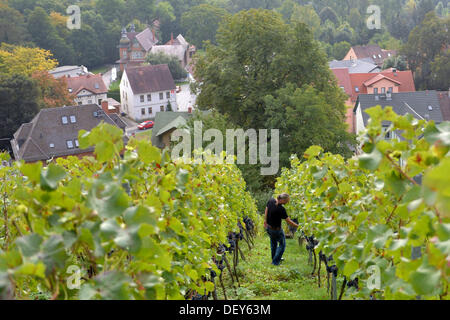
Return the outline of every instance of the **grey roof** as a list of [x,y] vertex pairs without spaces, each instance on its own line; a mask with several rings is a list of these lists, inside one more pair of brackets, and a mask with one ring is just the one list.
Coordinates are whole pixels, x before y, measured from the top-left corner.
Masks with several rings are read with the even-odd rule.
[[373,60],[369,58],[364,58],[366,59],[352,60],[344,60],[340,61],[334,60],[329,62],[329,65],[330,69],[343,68],[348,68],[349,73],[363,73],[380,72],[381,70],[377,65],[373,63]]
[[[23,124],[14,135],[14,138],[11,143],[16,160],[24,160],[28,162],[51,159],[53,157],[57,157],[80,154],[94,151],[93,147],[86,149],[76,148],[75,141],[78,137],[78,131],[83,130],[90,131],[102,121],[113,125],[117,125],[96,103],[91,105],[71,106],[56,108],[42,109],[34,118],[30,123]],[[74,148],[69,149],[67,145],[67,141],[72,141]],[[62,116],[67,117],[68,123],[62,124]],[[71,122],[70,116],[75,116],[75,123]],[[93,112],[99,112],[100,116],[95,117]],[[50,148],[50,143],[54,146]]]
[[[443,118],[441,110],[437,91],[432,90],[430,91],[404,92],[391,94],[392,99],[388,100],[380,94],[359,94],[354,110],[354,113],[359,104],[361,106],[364,124],[366,126],[369,118],[368,114],[363,111],[369,108],[379,105],[383,108],[387,106],[393,107],[393,111],[400,115],[404,115],[408,113],[418,119],[433,120],[437,123],[443,122]],[[430,105],[433,110],[428,110]],[[377,96],[379,100],[375,100]]]
[[[158,135],[159,132],[180,117],[181,117],[187,120],[193,115],[187,112],[157,112],[154,122],[154,126],[152,130],[152,137],[151,136],[152,145],[160,148],[164,148],[161,135]],[[182,124],[178,121],[176,121],[177,124]]]
[[144,50],[148,52],[158,41],[157,37],[153,38],[153,32],[148,28],[147,28],[135,36],[136,38],[144,49]]

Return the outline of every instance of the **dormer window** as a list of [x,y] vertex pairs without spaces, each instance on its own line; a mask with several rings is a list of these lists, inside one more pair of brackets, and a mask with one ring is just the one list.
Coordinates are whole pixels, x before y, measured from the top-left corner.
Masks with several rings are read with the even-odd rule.
[[97,83],[95,83],[94,87],[96,88],[94,89],[99,89],[99,84]]
[[70,116],[70,122],[72,123],[76,123],[76,117],[74,116]]
[[51,148],[55,148],[55,145],[52,143],[50,143],[49,146]]
[[73,92],[72,88],[68,88],[69,93],[72,93]]
[[429,112],[430,111],[434,110],[433,109],[433,108],[430,104],[428,107]]
[[377,58],[376,55],[373,55],[373,58],[376,59]]
[[62,123],[64,124],[68,124],[68,118],[65,116],[63,116],[62,119]]
[[74,148],[73,143],[71,140],[67,140],[66,142],[68,149],[73,149]]
[[79,143],[78,139],[75,139],[75,147],[78,148],[79,148]]
[[381,54],[379,54],[378,57],[381,58],[382,58]]

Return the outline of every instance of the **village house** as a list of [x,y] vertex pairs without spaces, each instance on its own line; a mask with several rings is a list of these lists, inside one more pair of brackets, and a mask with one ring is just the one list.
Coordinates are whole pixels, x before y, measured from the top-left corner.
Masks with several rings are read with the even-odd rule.
[[126,125],[116,113],[113,116],[115,120],[101,109],[97,104],[79,106],[68,106],[57,108],[42,109],[33,119],[30,123],[22,124],[20,128],[16,131],[11,142],[12,147],[15,160],[23,160],[27,162],[45,161],[54,158],[72,156],[76,156],[81,157],[93,154],[94,148],[80,149],[78,138],[78,131],[83,130],[90,131],[103,121],[112,125],[116,125],[124,131]]
[[132,24],[129,32],[127,32],[126,28],[122,28],[122,35],[118,46],[119,50],[120,58],[117,62],[120,66],[120,70],[123,71],[129,67],[135,67],[141,65],[145,60],[146,56],[150,51],[154,45],[156,45],[159,41],[155,33],[154,29],[147,28],[140,33],[136,33],[134,24]]
[[[428,91],[407,92],[375,94],[360,94],[358,97],[353,111],[355,115],[355,130],[357,135],[364,130],[369,120],[369,115],[365,112],[368,108],[379,105],[383,108],[387,106],[391,106],[394,112],[400,115],[411,114],[414,118],[424,120],[434,120],[437,124],[444,121],[442,112],[440,106],[438,92],[433,90]],[[399,133],[393,132],[387,132],[385,138],[388,139],[392,139],[397,137]],[[383,128],[387,130],[389,123],[383,123]]]
[[157,147],[163,149],[170,146],[172,133],[177,129],[179,129],[186,125],[188,120],[192,116],[192,112],[161,112],[156,115],[155,124],[152,130],[152,138],[151,136],[152,145]]
[[121,112],[125,113],[132,119],[136,121],[140,121],[154,118],[158,112],[169,111],[178,111],[176,96],[176,88],[174,80],[167,64],[161,65],[127,68],[124,72],[120,83],[121,105]]
[[176,56],[182,68],[186,68],[192,60],[192,57],[196,50],[195,46],[189,44],[180,33],[175,39],[172,32],[170,41],[163,45],[159,45],[159,40],[156,35],[155,29],[147,28],[138,34],[135,30],[135,26],[132,24],[129,33],[124,27],[122,30],[122,35],[118,46],[119,50],[120,58],[117,62],[120,66],[120,70],[123,71],[129,67],[136,67],[145,62],[146,56],[150,53],[154,54],[161,53],[171,56]]
[[180,33],[174,40],[173,33],[171,35],[171,40],[164,45],[156,45],[151,48],[150,53],[154,54],[163,53],[169,56],[173,56],[177,57],[178,61],[179,61],[182,68],[185,69],[189,65],[196,50],[195,46],[189,44]]
[[347,122],[349,126],[348,131],[355,133],[354,120],[354,114],[352,110],[360,94],[379,94],[388,93],[411,92],[416,91],[412,73],[411,71],[398,71],[395,69],[387,69],[381,72],[375,73],[349,73],[348,68],[336,68],[331,70],[336,77],[338,85],[349,96],[345,104],[349,107],[347,111]]
[[53,76],[53,77],[57,79],[65,76],[68,77],[76,77],[89,74],[88,70],[85,66],[81,65],[82,66],[61,66],[53,69],[48,72]]
[[101,74],[93,75],[89,74],[84,76],[72,77],[65,77],[69,93],[74,94],[75,96],[74,102],[79,105],[96,104],[100,105],[103,100],[107,99],[107,95],[108,89],[104,82]]
[[369,58],[373,60],[375,64],[381,67],[386,59],[396,55],[396,50],[386,50],[381,48],[377,45],[367,45],[365,46],[355,46],[351,47],[346,55],[343,60],[353,60],[364,59]]
[[369,58],[364,59],[350,60],[344,60],[340,61],[336,60],[330,61],[329,64],[330,69],[339,69],[343,68],[348,69],[348,73],[369,73],[378,72],[382,71],[381,68],[374,63],[373,59]]

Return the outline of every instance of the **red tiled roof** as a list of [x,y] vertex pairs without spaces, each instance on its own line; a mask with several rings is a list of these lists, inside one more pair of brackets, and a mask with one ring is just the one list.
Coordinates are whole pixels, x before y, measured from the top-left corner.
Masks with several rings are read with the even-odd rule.
[[385,79],[395,83],[399,85],[401,85],[401,82],[398,81],[391,78],[387,77],[386,76],[382,74],[379,74],[373,78],[368,80],[369,81],[364,82],[364,84],[367,88],[368,87],[377,82],[383,79]]
[[[399,92],[412,92],[416,91],[412,73],[409,69],[408,71],[402,71],[392,72],[388,71],[382,72],[382,75],[389,79],[395,80],[396,82],[400,82],[399,88]],[[380,73],[355,73],[350,75],[352,90],[352,101],[355,102],[359,94],[367,94],[367,87],[363,84],[380,75]],[[356,92],[356,86],[360,90]]]
[[376,64],[380,64],[391,55],[396,55],[396,51],[394,50],[385,50],[381,48],[377,45],[368,45],[364,46],[356,46],[352,47],[355,53],[357,59],[370,58],[374,60]]
[[350,75],[348,71],[348,68],[335,68],[337,69],[332,69],[332,71],[336,78],[339,86],[344,88],[345,93],[350,96],[352,95],[352,87],[350,77]]
[[67,82],[68,89],[72,89],[72,93],[76,95],[82,90],[85,89],[91,92],[96,94],[100,94],[108,92],[108,90],[104,82],[101,74],[93,75],[89,74],[84,76],[72,77],[64,77]]

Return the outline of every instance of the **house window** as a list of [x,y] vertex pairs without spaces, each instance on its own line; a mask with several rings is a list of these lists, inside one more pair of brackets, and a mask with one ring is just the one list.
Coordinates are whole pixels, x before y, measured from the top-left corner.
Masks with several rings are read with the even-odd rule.
[[145,115],[145,108],[142,108],[141,111],[141,115]]
[[166,92],[166,98],[169,99],[170,99],[170,92]]
[[78,102],[78,105],[82,105],[82,102]]
[[144,95],[141,95],[140,98],[140,102],[143,103],[144,101]]
[[388,93],[392,93],[393,91],[393,87],[389,87],[388,89]]
[[88,100],[88,104],[92,104],[92,100]]
[[378,94],[378,88],[374,88],[374,94]]
[[74,116],[70,116],[70,122],[72,123],[76,123],[76,117]]
[[149,107],[148,110],[149,115],[153,114],[152,113],[152,107]]
[[356,86],[355,89],[356,92],[359,92],[359,87]]
[[98,105],[101,105],[102,101],[102,99],[98,99]]
[[390,131],[388,131],[389,127],[385,126],[383,126],[383,131],[385,134],[385,139],[389,139],[387,140],[391,139],[392,136]]
[[164,111],[164,106],[160,106],[160,111]]
[[68,124],[68,118],[65,116],[63,116],[62,119],[62,123],[64,124]]
[[74,146],[73,147],[73,142],[70,140],[68,140],[66,141],[68,149],[72,149]]
[[381,93],[386,93],[386,88],[384,87],[381,88]]
[[78,139],[75,139],[75,147],[78,148],[79,148],[79,143]]
[[147,94],[147,101],[151,101],[151,94]]
[[164,94],[162,92],[158,95],[160,96],[160,100],[163,100],[164,98]]

